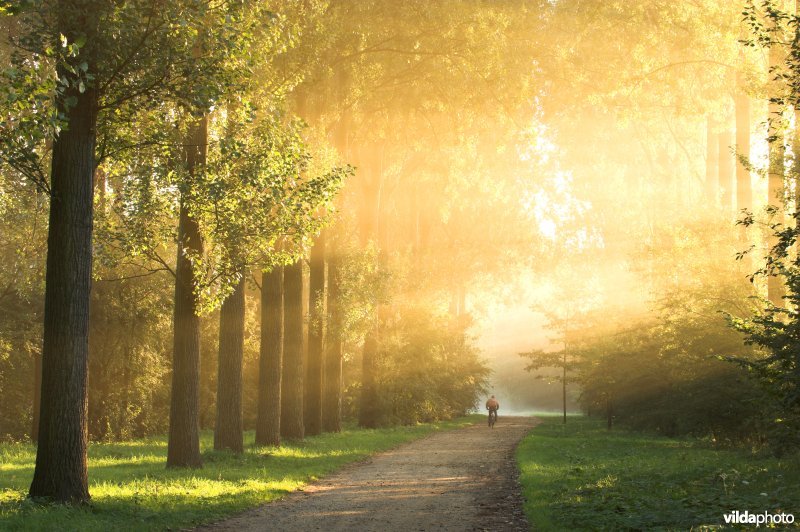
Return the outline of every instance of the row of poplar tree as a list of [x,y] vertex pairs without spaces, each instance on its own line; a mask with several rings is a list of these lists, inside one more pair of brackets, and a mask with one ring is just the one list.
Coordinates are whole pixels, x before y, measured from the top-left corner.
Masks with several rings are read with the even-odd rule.
[[[285,263],[287,325],[303,323],[291,312],[299,306],[302,244],[316,230],[346,171],[335,168],[315,174],[296,122],[285,116],[283,100],[293,84],[292,79],[272,86],[255,82],[254,70],[268,79],[279,79],[274,61],[263,61],[290,45],[292,25],[259,3],[153,2],[62,2],[23,3],[8,7],[9,67],[4,71],[9,112],[3,125],[3,152],[6,165],[50,196],[42,353],[36,467],[30,494],[65,501],[87,501],[87,386],[89,342],[89,307],[93,259],[99,247],[118,247],[123,261],[142,256],[158,260],[155,217],[166,214],[177,217],[177,260],[173,268],[175,291],[168,467],[200,467],[199,441],[200,317],[203,308],[224,300],[221,312],[219,421],[214,445],[241,450],[241,371],[244,282],[248,269],[270,259],[274,273]],[[269,346],[284,348],[288,380],[303,342],[288,325],[284,345],[270,337]],[[108,220],[103,237],[92,241],[95,211]],[[169,201],[174,198],[174,211],[159,212],[156,202]],[[266,278],[265,290],[275,290],[275,283]],[[280,298],[270,304],[285,310]],[[283,277],[276,277],[282,294]]]
[[[530,58],[506,53],[526,24],[510,6],[415,2],[402,7],[390,2],[138,0],[122,2],[59,0],[0,3],[5,42],[0,137],[3,171],[4,245],[4,263],[13,265],[3,300],[2,384],[16,395],[15,424],[26,418],[26,386],[12,383],[32,357],[38,392],[31,412],[38,455],[30,496],[69,502],[88,501],[87,452],[90,420],[95,419],[94,435],[114,435],[112,424],[140,427],[119,436],[157,432],[163,421],[147,410],[169,396],[168,467],[200,467],[200,425],[215,425],[215,447],[242,450],[243,411],[255,412],[256,443],[266,444],[340,428],[343,408],[356,413],[362,427],[459,415],[473,407],[488,375],[467,335],[466,282],[483,272],[474,265],[476,257],[503,266],[500,250],[519,237],[496,229],[522,225],[511,219],[474,218],[475,213],[510,205],[512,196],[484,176],[510,164],[490,148],[458,153],[467,136],[472,147],[502,137],[510,143],[516,131],[506,127],[526,104]],[[214,423],[203,423],[204,371],[200,355],[212,328],[218,335]],[[246,358],[253,350],[253,307],[261,310],[257,365]],[[358,375],[345,390],[346,364],[358,348]],[[492,244],[484,250],[458,245],[479,234]],[[203,317],[219,310],[219,324],[214,330]],[[258,306],[246,305],[255,285],[261,294]],[[169,366],[150,358],[171,351]],[[257,386],[243,387],[257,368]],[[430,301],[446,301],[443,314]],[[158,344],[171,338],[171,350]]]

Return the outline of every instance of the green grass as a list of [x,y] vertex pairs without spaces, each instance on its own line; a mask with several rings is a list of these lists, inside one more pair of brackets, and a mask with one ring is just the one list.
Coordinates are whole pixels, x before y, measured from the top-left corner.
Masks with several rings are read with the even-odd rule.
[[254,447],[252,432],[245,434],[246,452],[242,455],[213,451],[212,434],[204,432],[201,443],[205,467],[198,470],[165,470],[166,438],[155,438],[119,443],[92,443],[89,449],[89,471],[91,504],[85,507],[37,504],[25,497],[33,475],[35,447],[25,444],[0,445],[0,530],[71,530],[90,531],[159,530],[181,528],[214,521],[279,498],[344,465],[436,431],[466,426],[484,418],[476,415],[442,423],[374,430],[350,429],[337,434],[326,434],[278,447]]
[[517,451],[527,515],[534,530],[657,530],[722,529],[723,515],[733,510],[756,512],[791,513],[800,521],[800,456],[781,460],[736,450],[716,450],[697,440],[671,439],[621,430],[607,431],[601,421],[576,416],[570,417],[565,428],[558,417],[543,417],[544,423],[536,427],[521,443]]

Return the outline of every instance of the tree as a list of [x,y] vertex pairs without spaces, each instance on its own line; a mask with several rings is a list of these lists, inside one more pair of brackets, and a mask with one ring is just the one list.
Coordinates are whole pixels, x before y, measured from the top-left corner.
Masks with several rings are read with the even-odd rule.
[[283,267],[276,265],[270,270],[263,272],[261,291],[261,330],[258,395],[258,409],[255,440],[257,445],[280,445],[282,404],[281,383],[282,378],[284,339]]
[[[199,293],[210,293],[206,308],[211,308],[220,300],[227,302],[229,285],[251,268],[266,265],[273,269],[296,260],[309,236],[320,229],[328,220],[316,213],[325,211],[349,172],[347,168],[328,167],[313,158],[309,146],[301,137],[301,122],[285,116],[283,99],[254,91],[233,96],[235,104],[228,105],[225,117],[213,117],[212,124],[219,139],[213,147],[202,178],[193,181],[194,213],[210,244],[196,289]],[[279,404],[280,390],[269,382],[268,372],[276,372],[280,379],[281,361],[270,344],[281,336],[280,325],[270,324],[270,308],[281,301],[269,292],[270,284],[264,285],[264,325],[268,334],[262,335],[263,386],[258,395],[263,402],[259,419],[259,442],[273,440],[269,419],[276,414],[263,409]],[[241,358],[236,358],[238,366],[218,375],[218,388],[229,396],[242,397],[241,378],[234,378],[241,373]],[[242,409],[235,407],[236,401],[217,400],[217,419],[241,427]],[[244,306],[235,305],[237,323],[244,321]],[[238,327],[236,344],[244,342],[244,330]]]
[[557,368],[561,371],[561,375],[553,375],[544,373],[538,374],[537,378],[553,380],[561,383],[562,397],[563,423],[567,424],[567,387],[570,382],[574,382],[574,377],[567,374],[575,372],[576,359],[569,351],[568,337],[569,329],[568,320],[574,319],[570,318],[561,320],[557,326],[561,336],[562,349],[555,351],[547,351],[536,349],[526,352],[519,353],[519,356],[526,358],[530,361],[526,367],[526,371],[536,371],[545,368]]
[[358,418],[359,426],[365,428],[376,428],[379,423],[380,410],[379,405],[379,398],[377,374],[377,358],[379,355],[379,349],[377,333],[377,326],[373,325],[372,330],[370,330],[364,340],[362,352],[361,385],[361,392],[359,400],[359,413]]
[[[49,497],[62,502],[82,503],[89,500],[87,461],[87,401],[89,299],[92,264],[91,242],[92,232],[94,157],[99,92],[95,84],[86,87],[81,73],[96,72],[101,16],[105,6],[98,2],[64,1],[56,2],[57,30],[76,49],[57,69],[58,77],[67,81],[63,92],[56,101],[57,112],[65,118],[66,128],[54,139],[50,180],[51,201],[49,223],[42,359],[41,404],[36,465],[30,491],[31,497]],[[75,44],[85,42],[82,50]]]
[[[200,305],[197,290],[199,283],[191,261],[203,256],[203,239],[198,222],[190,211],[189,198],[182,192],[180,200],[178,232],[178,253],[175,274],[175,290],[173,358],[170,418],[167,460],[167,467],[202,467],[199,443],[200,359]],[[190,128],[186,143],[186,171],[189,179],[197,178],[206,162],[207,148],[207,118],[199,118]]]
[[706,144],[705,179],[705,195],[712,205],[716,205],[718,178],[719,153],[715,136],[712,129],[712,119],[709,117],[706,122]]
[[734,172],[731,148],[734,145],[732,132],[726,130],[718,135],[719,143],[719,157],[718,176],[719,190],[721,193],[721,209],[727,214],[731,212],[733,205],[733,192],[737,189],[734,185]]
[[[156,2],[113,3],[64,0],[50,3],[26,3],[13,10],[20,21],[19,52],[13,58],[16,68],[4,70],[4,92],[9,118],[2,123],[3,161],[51,193],[51,212],[48,265],[42,376],[42,403],[39,457],[30,495],[53,497],[62,501],[81,502],[87,500],[85,455],[86,429],[86,385],[89,282],[91,274],[91,254],[93,182],[97,156],[106,157],[108,146],[120,153],[132,147],[113,143],[120,125],[115,117],[130,115],[132,108],[145,114],[163,101],[156,95],[169,95],[170,100],[185,103],[190,100],[181,89],[189,79],[202,83],[218,73],[215,61],[187,61],[190,36],[203,24],[205,15],[192,1],[163,4]],[[42,168],[48,160],[52,161],[49,183]]]
[[284,312],[283,356],[283,370],[281,379],[280,432],[281,437],[292,439],[302,439],[304,435],[303,403],[304,389],[303,316],[302,287],[303,265],[301,260],[297,260],[285,267],[283,276]]
[[[771,96],[769,105],[768,158],[768,194],[767,203],[774,208],[774,215],[780,220],[784,207],[784,181],[785,165],[784,161],[785,151],[783,140],[783,114],[784,108],[778,96]],[[776,275],[771,275],[767,277],[768,298],[772,304],[778,306],[782,304],[784,292],[780,278]],[[778,68],[782,60],[779,48],[772,46],[769,54],[771,70]],[[775,248],[776,242],[773,234],[768,234],[768,248]],[[775,83],[772,87],[774,91]]]
[[19,440],[28,435],[36,442],[38,427],[38,403],[40,394],[41,362],[41,336],[47,229],[47,203],[45,194],[18,173],[4,168],[0,180],[0,217],[3,221],[3,227],[0,231],[0,261],[4,265],[0,270],[0,322],[4,324],[0,329],[0,392],[4,398],[5,407],[0,412],[0,438]]
[[744,333],[748,344],[760,346],[767,351],[766,356],[757,358],[729,356],[730,360],[754,372],[765,392],[774,399],[768,411],[769,419],[767,431],[775,453],[780,456],[796,450],[800,439],[800,347],[800,321],[795,310],[800,303],[799,289],[800,283],[799,265],[796,259],[790,260],[783,246],[796,243],[796,234],[787,239],[785,235],[777,235],[778,249],[772,247],[773,253],[778,252],[782,264],[776,267],[786,280],[786,305],[781,307],[769,306],[762,312],[745,317],[731,315],[731,322],[734,328]]
[[454,323],[449,315],[434,314],[430,309],[415,305],[410,308],[400,307],[395,316],[387,321],[382,331],[386,353],[376,371],[376,377],[381,391],[377,411],[378,419],[381,424],[393,423],[410,424],[446,419],[465,414],[476,407],[480,398],[486,391],[489,369],[479,357],[478,351],[470,341],[467,333],[468,323]]
[[326,234],[324,229],[315,241],[311,249],[309,264],[309,310],[307,368],[305,383],[304,410],[304,417],[305,433],[310,436],[320,434],[322,430],[322,417],[323,355],[324,341],[323,343],[325,296],[325,279]]
[[327,320],[324,362],[322,400],[322,430],[330,432],[340,432],[342,415],[343,361],[343,329],[344,323],[341,278],[342,272],[340,266],[342,259],[339,249],[328,244],[328,265]]
[[[339,238],[326,239],[327,279],[325,330],[326,338],[322,345],[324,349],[322,369],[323,380],[322,387],[322,431],[340,432],[342,417],[343,369],[344,356],[345,318],[346,311],[343,290],[342,269],[344,249],[340,244]],[[340,159],[345,160],[348,152],[348,137],[349,109],[346,103],[348,88],[348,72],[343,68],[339,68],[335,87],[341,114],[334,130],[334,144],[339,154]],[[338,225],[341,232],[341,221]]]
[[[193,111],[204,113],[197,126],[190,121],[188,147],[202,152],[198,160],[188,159],[180,201],[189,203],[186,213],[187,224],[196,226],[196,236],[179,243],[179,262],[176,271],[176,286],[183,284],[189,287],[186,304],[179,305],[176,297],[175,358],[170,438],[168,466],[195,467],[199,465],[199,433],[193,418],[197,416],[196,400],[199,383],[199,345],[184,340],[197,328],[202,294],[209,291],[209,284],[218,283],[218,292],[205,303],[212,308],[225,298],[246,270],[273,245],[283,230],[298,229],[293,238],[302,239],[315,201],[325,201],[338,185],[342,173],[335,170],[324,176],[301,180],[294,180],[305,167],[309,157],[299,140],[297,121],[281,122],[281,99],[268,90],[283,91],[289,87],[267,86],[267,93],[255,91],[253,101],[236,101],[235,94],[253,85],[252,81],[242,77],[257,66],[270,73],[270,59],[291,44],[291,29],[286,29],[276,16],[270,25],[262,25],[265,9],[260,3],[233,3],[220,10],[209,10],[206,15],[214,17],[198,38],[193,51],[193,59],[218,60],[223,66],[215,84],[191,86],[198,103]],[[207,165],[205,153],[208,142],[208,112],[213,102],[227,96],[230,101],[226,111],[230,121],[225,141],[220,144],[218,159]],[[253,57],[245,50],[257,44],[266,65],[253,65]],[[241,380],[219,383],[233,394],[241,398]],[[215,248],[204,256],[202,226],[206,230]],[[218,418],[241,418],[241,408],[218,413]],[[235,137],[245,131],[251,135],[242,139]],[[259,115],[255,109],[260,103],[265,110]],[[181,269],[181,261],[185,259],[189,269]],[[206,279],[199,278],[198,269],[206,273]],[[236,402],[218,402],[220,408]],[[234,306],[241,314],[244,307]],[[233,48],[237,53],[226,53]]]
[[[332,4],[325,22],[331,36],[321,40],[326,47],[316,56],[326,58],[333,69],[324,65],[313,73],[309,83],[327,84],[331,80],[337,89],[337,112],[331,113],[330,128],[337,137],[337,146],[359,169],[353,187],[352,203],[345,204],[358,214],[358,225],[365,244],[371,241],[382,250],[376,258],[387,272],[393,268],[393,251],[405,252],[399,237],[409,226],[406,212],[396,208],[407,200],[403,178],[417,175],[422,158],[417,152],[426,151],[455,122],[456,109],[472,116],[472,109],[497,113],[498,107],[511,114],[522,106],[521,91],[530,63],[526,54],[503,54],[510,42],[534,15],[534,9],[508,9],[504,6],[469,6],[456,2],[437,4],[434,12],[425,2],[414,2],[400,7],[382,2],[362,2],[357,4]],[[389,303],[384,309],[378,309],[370,322],[374,330],[367,335],[361,354],[363,375],[360,383],[363,411],[360,415],[361,423],[371,427],[377,422],[371,410],[377,403],[375,371],[385,353],[380,330],[393,305]],[[475,29],[465,40],[459,32],[438,32],[439,27],[466,27]],[[347,124],[347,151],[339,141],[340,133],[336,130],[343,122]],[[456,145],[461,130],[446,137]],[[502,78],[511,69],[516,75]]]
[[[751,179],[748,161],[749,161],[751,145],[750,140],[750,98],[744,91],[744,75],[740,68],[736,74],[736,92],[734,97],[735,113],[736,147],[736,209],[739,213],[743,209],[751,209],[752,198]],[[744,54],[740,51],[739,58],[741,63],[744,59]]]
[[237,453],[243,453],[242,397],[241,391],[244,332],[245,280],[243,276],[232,294],[222,303],[220,315],[217,406],[217,416],[214,435],[214,448],[218,450],[228,449]]
[[[748,343],[764,348],[764,357],[754,358],[732,356],[728,358],[755,373],[764,390],[773,400],[768,409],[770,420],[768,431],[774,452],[779,455],[796,449],[800,430],[800,365],[798,327],[798,312],[800,285],[800,263],[796,253],[800,223],[800,212],[795,208],[791,222],[785,214],[785,168],[783,135],[785,131],[784,110],[791,107],[797,108],[800,103],[800,32],[796,10],[786,11],[780,2],[764,1],[760,5],[750,4],[744,14],[753,39],[747,44],[768,47],[770,62],[770,78],[768,82],[769,108],[769,193],[767,213],[771,218],[764,224],[767,234],[768,253],[765,264],[751,278],[767,278],[769,304],[746,315],[729,315],[732,326],[745,334]],[[749,211],[740,222],[745,228],[760,222]]]

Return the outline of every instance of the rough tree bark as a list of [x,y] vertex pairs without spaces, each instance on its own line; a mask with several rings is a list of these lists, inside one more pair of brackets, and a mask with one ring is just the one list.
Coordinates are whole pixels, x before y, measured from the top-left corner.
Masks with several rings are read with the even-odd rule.
[[230,450],[236,453],[243,452],[242,387],[242,371],[245,311],[245,281],[243,275],[234,291],[223,303],[220,314],[217,402],[217,413],[214,436],[214,449],[219,450]]
[[[47,497],[60,502],[81,503],[89,501],[87,463],[87,393],[89,308],[92,264],[93,182],[95,160],[97,93],[92,86],[82,93],[71,87],[64,96],[74,98],[75,105],[65,110],[62,99],[59,105],[68,118],[69,127],[62,130],[53,143],[44,318],[40,409],[36,463],[33,480],[29,491],[31,497]],[[82,20],[62,21],[63,32],[70,41],[74,41],[79,29],[92,37],[97,30],[96,16],[91,16],[93,2],[84,2],[86,11]],[[91,55],[86,48],[80,57],[80,61],[91,60]],[[66,13],[75,13],[74,2],[64,7]],[[72,74],[62,70],[58,75],[73,79]]]
[[281,383],[281,399],[280,434],[282,438],[299,439],[304,438],[303,401],[304,373],[303,354],[303,275],[302,260],[299,260],[284,269],[284,322],[283,367]]
[[[792,150],[795,155],[792,169],[795,181],[794,200],[795,224],[796,228],[800,220],[797,213],[800,213],[800,156],[798,156],[800,148],[800,106],[794,104],[793,108],[794,116],[794,132],[792,140]],[[795,31],[793,37],[793,46],[800,46],[800,26],[795,25]],[[800,0],[795,0],[795,17],[800,16]],[[795,245],[800,255],[800,241]]]
[[38,442],[38,435],[40,418],[41,398],[41,389],[42,359],[41,353],[34,353],[34,376],[33,399],[33,405],[31,435],[31,440],[34,444]]
[[283,360],[283,268],[278,266],[262,275],[261,298],[261,326],[259,376],[258,407],[255,441],[257,445],[280,445],[281,383]]
[[322,230],[311,249],[309,271],[309,313],[307,367],[304,396],[304,426],[306,435],[316,435],[321,433],[322,427],[322,392],[323,346],[325,285],[325,265],[326,231]]
[[[800,213],[800,155],[800,125],[800,106],[795,105],[793,110],[794,112],[794,132],[792,140],[792,150],[795,155],[792,169],[795,181],[794,200],[795,223],[796,227],[800,221],[797,213]],[[800,45],[800,26],[795,25],[795,29],[793,45],[796,46]],[[795,0],[795,16],[800,16],[800,0]],[[800,241],[795,245],[800,255]],[[800,308],[796,310],[800,313]]]
[[[178,252],[176,269],[172,382],[167,462],[167,467],[202,467],[199,445],[200,349],[200,325],[197,296],[195,292],[196,280],[189,257],[193,254],[202,255],[203,245],[198,223],[190,214],[186,202],[186,198],[181,197],[178,231]],[[206,161],[207,129],[207,120],[203,117],[191,127],[186,146],[186,163],[190,179]]]

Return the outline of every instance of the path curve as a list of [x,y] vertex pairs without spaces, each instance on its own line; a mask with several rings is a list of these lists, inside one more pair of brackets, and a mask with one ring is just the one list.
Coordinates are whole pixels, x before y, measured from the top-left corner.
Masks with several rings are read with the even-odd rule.
[[284,498],[235,517],[197,530],[234,531],[278,530],[292,532],[321,530],[330,531],[413,531],[456,530],[527,531],[529,527],[523,512],[514,453],[517,443],[540,421],[531,417],[501,417],[493,430],[480,423],[466,428],[442,432],[414,441],[347,467]]

